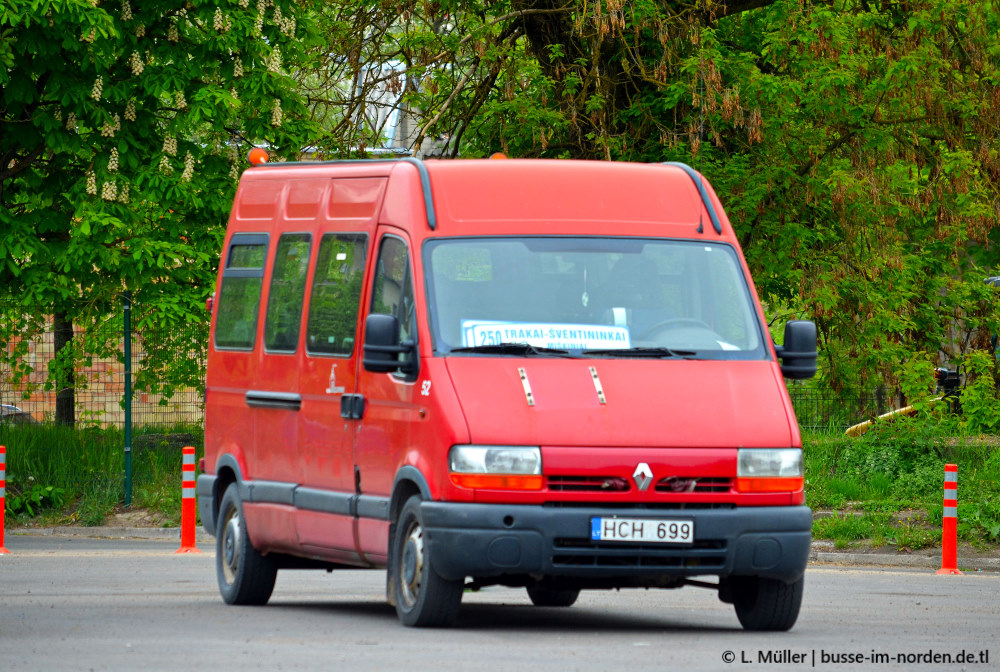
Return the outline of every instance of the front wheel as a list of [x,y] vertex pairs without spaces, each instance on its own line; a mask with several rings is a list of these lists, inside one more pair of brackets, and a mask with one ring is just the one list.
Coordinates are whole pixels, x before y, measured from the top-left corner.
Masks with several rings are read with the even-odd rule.
[[236,482],[227,487],[222,499],[219,513],[216,544],[216,557],[217,579],[221,595],[227,604],[242,605],[263,605],[267,603],[275,585],[277,566],[272,558],[262,555],[252,546],[246,531],[242,506]]
[[731,594],[737,617],[745,630],[756,631],[788,631],[795,623],[799,614],[803,593],[804,577],[792,583],[785,583],[779,580],[760,577],[733,577],[731,581]]
[[456,619],[459,610],[464,586],[463,580],[446,580],[436,573],[426,540],[420,508],[421,498],[413,495],[404,505],[394,528],[395,532],[392,540],[389,583],[399,619],[404,625],[419,627],[448,626]]

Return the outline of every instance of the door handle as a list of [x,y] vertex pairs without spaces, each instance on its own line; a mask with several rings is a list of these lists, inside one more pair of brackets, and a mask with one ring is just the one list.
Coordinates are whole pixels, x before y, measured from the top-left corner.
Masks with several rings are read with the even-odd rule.
[[347,419],[362,419],[364,414],[366,402],[364,396],[360,394],[343,394],[340,401],[341,413],[341,417]]

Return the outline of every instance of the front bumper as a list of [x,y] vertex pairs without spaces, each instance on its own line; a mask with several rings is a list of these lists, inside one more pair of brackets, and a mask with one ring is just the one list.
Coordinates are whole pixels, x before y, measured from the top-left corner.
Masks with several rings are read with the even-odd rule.
[[196,481],[196,498],[199,517],[206,532],[211,535],[215,536],[215,486],[217,478],[215,475],[207,474],[198,474]]
[[[646,586],[667,585],[687,575],[747,575],[794,581],[803,575],[809,557],[812,515],[808,506],[686,509],[613,508],[587,508],[534,505],[468,504],[426,501],[421,504],[425,540],[436,572],[448,581],[469,577],[502,581],[504,576],[526,576],[596,585]],[[696,541],[689,545],[607,543],[590,541],[591,518],[616,516],[622,518],[668,518],[694,521]]]

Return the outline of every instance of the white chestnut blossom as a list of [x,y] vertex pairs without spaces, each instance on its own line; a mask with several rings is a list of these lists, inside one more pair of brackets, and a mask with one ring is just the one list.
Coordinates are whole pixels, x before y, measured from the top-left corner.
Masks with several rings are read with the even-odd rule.
[[190,152],[186,152],[184,160],[184,164],[185,166],[181,176],[181,179],[186,182],[190,181],[193,175],[195,163],[194,158]]
[[282,111],[280,99],[276,98],[275,97],[271,111],[271,122],[273,126],[278,127],[282,125],[283,112]]
[[280,73],[282,61],[280,49],[277,45],[272,50],[267,61],[267,67],[269,71]]
[[133,51],[130,60],[130,65],[133,75],[139,76],[143,71],[145,66],[140,55],[137,51]]

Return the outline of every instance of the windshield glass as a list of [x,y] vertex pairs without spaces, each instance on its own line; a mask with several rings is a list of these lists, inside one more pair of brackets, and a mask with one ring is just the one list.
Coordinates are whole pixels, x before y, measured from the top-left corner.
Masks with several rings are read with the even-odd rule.
[[[423,252],[436,351],[523,355],[558,350],[586,356],[683,356],[723,359],[763,359],[762,331],[735,251],[727,244],[657,239],[542,237],[429,239]],[[533,348],[497,348],[506,344],[527,344]]]

